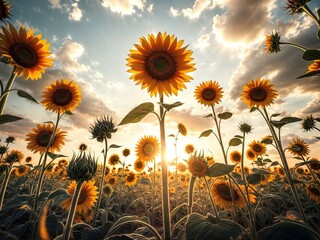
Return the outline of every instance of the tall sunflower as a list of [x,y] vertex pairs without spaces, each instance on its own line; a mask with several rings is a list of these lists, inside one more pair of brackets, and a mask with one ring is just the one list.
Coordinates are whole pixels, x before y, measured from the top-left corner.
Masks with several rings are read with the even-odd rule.
[[45,107],[48,110],[55,112],[60,112],[60,114],[64,113],[67,111],[73,111],[79,104],[81,100],[81,94],[79,86],[74,82],[67,79],[62,79],[54,82],[50,85],[46,87],[46,89],[42,95],[43,100],[41,102]]
[[237,163],[236,164],[241,162],[241,159],[242,157],[240,152],[235,150],[236,151],[231,152],[230,155],[230,159],[233,163]]
[[220,102],[223,95],[223,91],[218,82],[210,80],[210,81],[203,82],[198,86],[196,88],[194,92],[194,95],[198,102],[203,105],[208,106],[212,105],[217,104]]
[[[95,182],[90,180],[91,181],[86,181],[83,183],[79,197],[76,208],[76,212],[81,213],[86,213],[91,210],[94,206],[94,204],[97,200],[98,196],[97,186],[95,186]],[[76,185],[76,181],[72,181],[68,187],[67,190],[68,194],[73,195],[75,191]],[[62,207],[68,211],[70,210],[72,199],[70,198],[66,200],[65,200],[61,203]]]
[[141,159],[146,162],[149,162],[153,160],[158,155],[160,148],[159,142],[157,138],[158,137],[153,136],[149,135],[151,136],[145,136],[140,139],[136,145],[136,149],[135,149],[137,157],[140,159]]
[[147,88],[147,89],[151,96],[163,95],[164,94],[168,96],[173,94],[177,95],[179,90],[186,88],[185,83],[193,79],[193,78],[186,74],[195,70],[194,66],[195,64],[190,62],[194,59],[191,56],[193,51],[187,50],[187,46],[182,47],[184,40],[179,40],[173,35],[169,35],[165,32],[163,34],[159,32],[157,35],[149,34],[147,40],[144,36],[140,38],[140,44],[134,44],[135,49],[131,49],[127,59],[127,65],[130,69],[127,71],[132,74],[130,78],[137,84],[141,84],[142,89]]
[[41,78],[43,73],[45,72],[45,68],[51,67],[53,63],[53,59],[49,58],[51,53],[49,49],[50,45],[46,39],[41,39],[42,35],[40,34],[34,36],[33,30],[26,31],[24,27],[20,27],[18,32],[10,23],[8,28],[2,27],[2,33],[0,33],[0,53],[4,56],[9,58],[9,63],[17,67],[17,75],[22,76],[23,74],[25,80],[29,79],[34,80]]
[[278,32],[276,31],[269,35],[266,35],[265,40],[265,47],[266,45],[265,51],[270,54],[271,53],[277,53],[281,51],[280,46],[280,36]]
[[14,173],[17,177],[21,177],[27,174],[30,169],[30,167],[23,165],[18,166],[15,170]]
[[[33,128],[31,133],[27,134],[26,137],[27,135],[26,141],[28,141],[27,148],[28,149],[35,153],[39,152],[41,154],[45,153],[47,145],[48,145],[52,134],[53,134],[54,128],[52,124],[37,124],[36,128]],[[59,152],[61,148],[64,143],[66,132],[62,131],[58,128],[54,139],[49,149],[49,152],[54,153],[55,151]]]
[[294,138],[289,144],[288,149],[289,151],[292,155],[300,157],[301,156],[307,156],[309,153],[310,152],[308,144],[303,140],[299,138]]
[[253,141],[248,145],[249,147],[256,156],[260,156],[266,153],[266,148],[265,144],[264,144],[259,141],[253,140],[255,141]]
[[134,163],[134,167],[135,171],[139,172],[143,171],[146,165],[144,161],[139,159],[137,159]]
[[243,91],[241,97],[241,98],[245,103],[245,104],[251,108],[255,106],[258,107],[264,107],[268,106],[273,103],[275,99],[278,95],[277,91],[274,89],[274,85],[270,83],[270,80],[266,80],[256,79],[258,80],[253,80],[249,81],[246,85],[243,86]]
[[182,134],[180,135],[186,136],[188,131],[187,130],[187,129],[183,123],[179,123],[178,126],[178,131]]

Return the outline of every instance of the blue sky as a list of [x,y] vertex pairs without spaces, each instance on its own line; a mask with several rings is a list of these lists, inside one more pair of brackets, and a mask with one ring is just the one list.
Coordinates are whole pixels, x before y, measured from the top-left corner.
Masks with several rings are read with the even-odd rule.
[[[55,60],[54,67],[47,70],[42,79],[33,81],[17,78],[14,87],[26,90],[39,100],[45,87],[53,81],[63,78],[69,78],[80,83],[83,95],[82,103],[74,112],[73,116],[63,118],[60,127],[68,132],[67,142],[60,153],[71,156],[81,143],[86,143],[93,152],[100,152],[103,146],[91,138],[88,128],[99,117],[104,114],[111,114],[118,122],[135,106],[147,101],[157,102],[158,98],[150,98],[146,90],[142,90],[129,79],[125,60],[134,43],[139,43],[139,38],[151,33],[166,32],[184,40],[192,51],[197,70],[190,74],[194,79],[177,97],[166,98],[164,102],[171,103],[181,101],[184,105],[169,112],[166,124],[166,134],[176,134],[178,122],[184,123],[189,131],[188,136],[179,138],[178,146],[181,151],[187,143],[193,143],[197,149],[209,150],[215,154],[217,161],[222,162],[221,152],[213,135],[205,139],[198,139],[201,132],[215,126],[210,120],[202,117],[210,113],[210,109],[199,105],[193,96],[194,88],[204,81],[217,80],[224,90],[223,102],[217,106],[217,112],[228,111],[235,113],[233,117],[222,124],[225,143],[238,132],[237,127],[240,122],[247,121],[253,125],[253,133],[248,136],[248,142],[262,137],[268,134],[267,127],[258,113],[249,114],[249,111],[240,100],[241,88],[248,80],[260,78],[270,79],[280,94],[276,104],[269,108],[269,113],[280,113],[284,116],[304,117],[311,114],[315,117],[319,117],[320,107],[320,83],[318,78],[313,78],[297,80],[296,77],[305,73],[309,63],[301,60],[301,51],[288,46],[282,46],[282,51],[274,55],[265,54],[264,37],[275,29],[279,31],[283,41],[292,41],[310,48],[320,48],[320,41],[315,37],[316,26],[305,14],[297,15],[289,15],[284,11],[285,1],[271,0],[258,1],[254,0],[228,0],[224,1],[208,0],[168,1],[134,0],[28,0],[15,0],[13,4],[12,18],[10,22],[17,27],[33,28],[51,43],[51,51]],[[5,112],[23,117],[21,121],[0,126],[2,140],[9,134],[17,138],[14,148],[23,150],[27,156],[32,154],[25,149],[26,145],[25,136],[37,123],[55,120],[55,114],[45,111],[43,106],[30,103],[11,94]],[[141,136],[153,134],[159,136],[158,124],[155,116],[148,116],[143,122],[119,127],[110,142],[130,148],[134,153],[134,146]],[[300,137],[310,144],[311,156],[319,158],[320,144],[314,139],[318,132],[304,133],[299,124],[293,124],[283,130],[283,142],[285,147],[293,137]],[[1,65],[0,79],[7,79],[12,69],[8,66]],[[169,156],[172,151],[173,141],[169,137],[167,141]],[[318,1],[311,1],[310,9],[320,8]],[[270,149],[269,154],[277,161],[274,150]],[[136,160],[133,154],[130,159]]]

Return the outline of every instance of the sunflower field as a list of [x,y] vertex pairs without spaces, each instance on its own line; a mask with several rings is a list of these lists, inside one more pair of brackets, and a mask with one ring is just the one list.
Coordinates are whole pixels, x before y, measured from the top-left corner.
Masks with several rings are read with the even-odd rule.
[[[0,0],[0,18],[1,22],[0,43],[0,63],[11,71],[10,79],[0,81],[0,124],[7,127],[22,118],[6,113],[9,94],[17,93],[19,97],[42,106],[56,118],[37,123],[25,137],[27,151],[15,150],[16,137],[0,135],[4,140],[0,142],[0,239],[13,240],[105,239],[112,240],[128,239],[177,240],[239,240],[243,239],[258,240],[279,240],[288,239],[320,240],[320,160],[313,157],[309,145],[301,138],[293,138],[287,147],[283,145],[281,131],[284,126],[299,124],[305,130],[318,134],[320,118],[309,115],[304,118],[292,117],[277,118],[281,115],[274,112],[272,108],[279,94],[272,80],[261,78],[250,80],[243,86],[239,98],[245,105],[249,114],[259,114],[270,134],[251,141],[247,140],[256,124],[243,121],[239,123],[233,136],[228,136],[223,132],[233,114],[228,111],[221,112],[219,107],[225,92],[218,81],[209,80],[199,83],[194,90],[194,100],[211,112],[204,118],[212,123],[213,128],[199,132],[199,138],[211,138],[223,156],[221,160],[209,151],[198,149],[191,143],[184,146],[185,159],[180,156],[177,147],[180,140],[188,134],[188,127],[183,123],[178,123],[174,134],[166,134],[166,118],[170,111],[181,106],[182,102],[167,103],[170,96],[177,96],[193,78],[189,75],[196,70],[194,56],[190,46],[174,35],[163,32],[140,37],[127,54],[126,65],[129,79],[158,100],[157,104],[150,102],[139,103],[118,122],[109,114],[98,116],[88,129],[94,143],[102,148],[100,153],[91,152],[86,144],[81,144],[70,157],[60,153],[63,146],[68,144],[67,131],[60,124],[63,119],[77,117],[73,112],[80,106],[84,92],[75,79],[62,78],[47,84],[39,100],[34,98],[28,91],[15,88],[15,79],[20,76],[26,80],[39,80],[54,63],[49,42],[39,34],[22,26],[16,28],[12,22],[11,10],[14,6],[10,1]],[[280,46],[297,48],[303,51],[302,60],[312,61],[305,73],[297,78],[320,76],[320,50],[307,48],[298,44],[282,41],[279,32],[275,31],[265,37],[265,54],[281,54]],[[147,115],[153,116],[156,124],[159,128],[159,133],[146,133],[136,142],[134,150],[113,143],[113,137],[126,125],[139,125]],[[320,28],[320,10],[315,14],[308,7],[308,0],[287,0],[286,5],[291,14],[304,14]],[[175,157],[170,161],[165,158],[168,142],[173,142]],[[271,149],[275,150],[279,158],[271,159],[267,153]],[[289,165],[288,157],[298,160],[294,166]],[[132,155],[136,160],[132,162],[127,161]],[[316,35],[320,40],[320,29]]]

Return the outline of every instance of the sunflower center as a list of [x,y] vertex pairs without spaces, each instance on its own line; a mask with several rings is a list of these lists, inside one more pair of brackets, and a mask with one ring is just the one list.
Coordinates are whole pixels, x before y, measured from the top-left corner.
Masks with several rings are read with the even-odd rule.
[[133,174],[129,174],[126,179],[128,183],[129,182],[133,182],[135,180],[135,176]]
[[167,53],[165,52],[155,52],[153,53],[147,57],[146,62],[146,70],[151,77],[155,79],[160,81],[169,79],[175,74],[176,70],[176,62],[174,58]]
[[155,150],[155,146],[151,143],[148,143],[144,145],[143,148],[143,153],[147,156],[152,156],[154,154]]
[[309,189],[309,191],[313,194],[317,196],[320,196],[320,189],[316,187],[312,186],[310,186]]
[[234,153],[233,158],[235,161],[240,161],[241,158],[240,154],[235,154]]
[[303,149],[304,149],[302,145],[298,144],[295,144],[294,146],[294,150],[295,152],[299,152],[299,153],[303,151]]
[[[229,186],[225,184],[219,184],[217,187],[217,191],[220,196],[221,197],[225,200],[228,201],[232,201],[232,198],[230,190]],[[234,199],[237,200],[239,199],[239,195],[237,193],[234,189],[231,189],[232,192],[233,190]]]
[[37,135],[36,141],[39,146],[46,147],[48,144],[52,134],[53,133],[49,131],[45,131],[40,133]]
[[25,172],[25,167],[24,166],[20,166],[18,169],[18,171],[21,175],[22,174]]
[[255,154],[253,152],[249,151],[248,154],[249,157],[251,158],[255,157]]
[[265,89],[259,87],[257,88],[252,89],[250,93],[250,97],[253,101],[257,102],[261,102],[265,100],[267,97],[267,91],[266,93]]
[[15,62],[21,66],[24,67],[29,68],[33,67],[37,64],[38,60],[38,55],[36,51],[31,47],[30,46],[23,43],[16,43],[12,45],[9,50],[10,54]]
[[193,167],[195,167],[193,168],[197,171],[201,171],[203,169],[203,165],[199,162],[195,162]]
[[72,99],[72,95],[70,91],[67,89],[60,89],[56,91],[55,92],[53,96],[53,100],[55,104],[59,106],[63,106],[68,104],[70,103]]
[[143,165],[142,162],[138,162],[137,161],[136,166],[138,169],[142,168]]
[[201,93],[202,98],[206,100],[207,101],[211,101],[215,99],[216,97],[216,91],[214,89],[210,88],[205,88]]
[[262,151],[262,147],[259,145],[257,144],[253,146],[253,150],[256,152],[261,152]]
[[108,181],[108,183],[112,185],[115,184],[115,179],[114,178],[110,178]]
[[77,204],[79,204],[77,205],[81,204],[86,201],[87,197],[87,193],[85,189],[82,189],[79,196]]

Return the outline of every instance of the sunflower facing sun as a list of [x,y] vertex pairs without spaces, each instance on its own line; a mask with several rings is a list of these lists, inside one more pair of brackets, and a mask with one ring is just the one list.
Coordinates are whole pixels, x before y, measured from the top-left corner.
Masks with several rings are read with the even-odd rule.
[[149,162],[153,160],[158,155],[160,148],[159,142],[157,138],[158,137],[150,136],[143,136],[136,145],[136,154],[138,158],[146,162]]
[[17,75],[22,76],[23,74],[25,80],[29,79],[33,80],[37,80],[42,77],[42,75],[45,71],[45,69],[51,67],[53,63],[53,59],[49,58],[51,54],[49,49],[50,45],[46,39],[41,39],[42,35],[40,34],[34,36],[33,30],[26,31],[24,27],[20,27],[18,32],[10,23],[8,28],[2,27],[2,33],[0,33],[0,53],[5,57],[9,58],[9,63],[17,67]]
[[217,104],[220,102],[223,95],[223,91],[218,82],[210,80],[202,83],[198,86],[196,88],[194,92],[195,97],[199,103],[203,105],[208,106],[212,105]]
[[193,78],[186,74],[195,70],[194,66],[195,64],[190,62],[194,59],[191,56],[193,51],[187,50],[187,46],[182,47],[184,40],[179,40],[173,35],[169,35],[165,32],[163,34],[159,32],[156,36],[152,34],[148,34],[148,40],[144,37],[140,37],[140,44],[134,44],[135,49],[131,49],[127,59],[127,65],[130,69],[127,71],[132,74],[130,78],[136,83],[136,85],[140,84],[142,89],[147,88],[147,89],[151,96],[163,95],[164,94],[168,96],[173,94],[177,95],[179,90],[186,88],[185,83],[193,79]]

